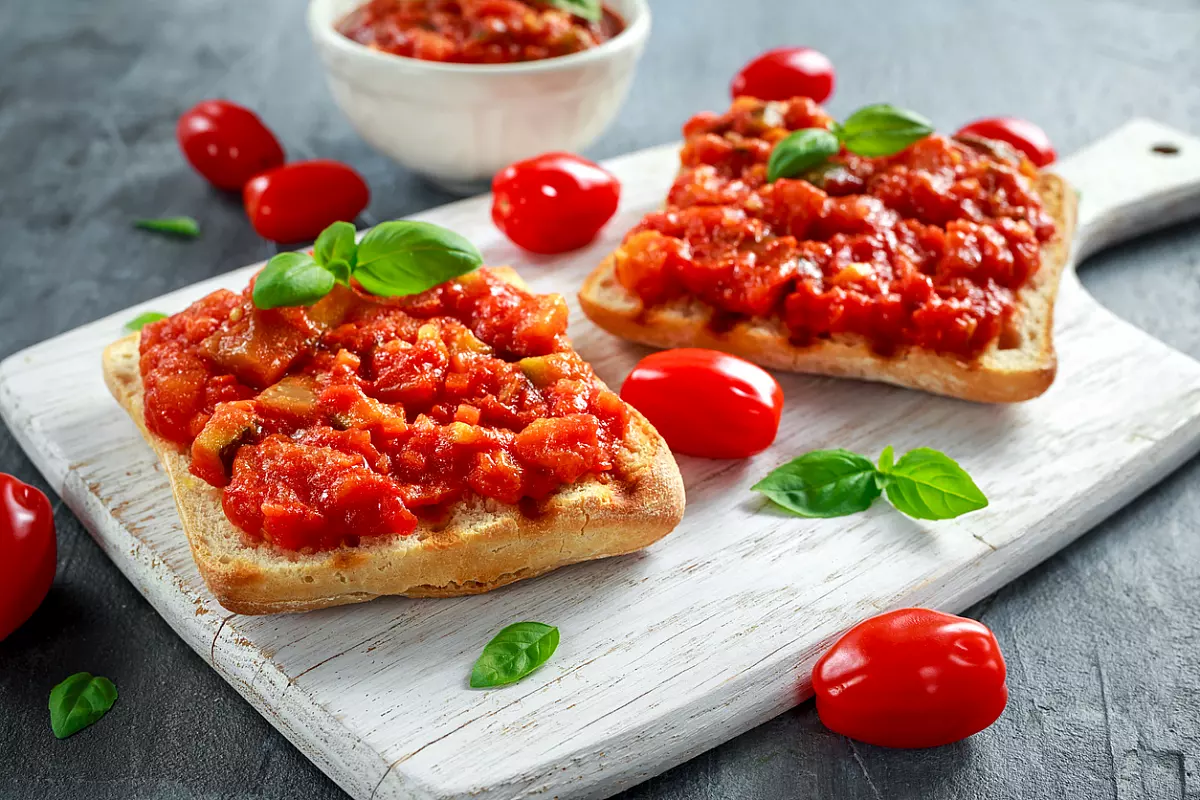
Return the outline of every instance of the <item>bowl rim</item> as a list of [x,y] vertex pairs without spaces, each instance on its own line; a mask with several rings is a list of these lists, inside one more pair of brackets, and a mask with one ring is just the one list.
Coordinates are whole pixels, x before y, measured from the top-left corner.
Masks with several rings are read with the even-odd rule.
[[319,45],[324,44],[351,57],[365,59],[372,62],[397,68],[434,73],[465,75],[523,75],[568,69],[607,59],[644,43],[648,36],[651,25],[651,13],[648,0],[627,0],[632,12],[625,17],[626,26],[618,35],[596,47],[568,55],[530,61],[495,64],[468,64],[425,60],[375,50],[338,33],[330,20],[332,0],[310,0],[306,17],[311,36]]

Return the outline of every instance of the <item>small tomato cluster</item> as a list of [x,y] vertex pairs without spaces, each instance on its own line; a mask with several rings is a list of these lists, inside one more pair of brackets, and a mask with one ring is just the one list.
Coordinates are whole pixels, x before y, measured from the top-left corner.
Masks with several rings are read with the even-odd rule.
[[351,166],[329,159],[304,160],[286,164],[284,151],[275,135],[253,111],[227,100],[211,99],[198,103],[179,118],[176,129],[179,146],[191,166],[218,189],[241,192],[245,210],[256,232],[273,242],[286,243],[310,240],[335,221],[353,221],[369,202],[370,193],[365,180]]

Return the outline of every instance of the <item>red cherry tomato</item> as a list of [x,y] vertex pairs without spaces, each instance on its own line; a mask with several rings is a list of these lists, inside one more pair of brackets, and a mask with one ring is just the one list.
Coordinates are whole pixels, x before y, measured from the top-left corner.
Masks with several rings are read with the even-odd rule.
[[1043,167],[1055,162],[1056,153],[1046,133],[1038,126],[1026,120],[1009,117],[1000,117],[975,121],[961,128],[956,135],[970,135],[1002,141],[1022,152],[1038,167]]
[[799,47],[775,49],[762,54],[744,66],[731,82],[731,93],[733,97],[748,96],[770,101],[780,101],[799,96],[807,97],[821,104],[833,94],[835,75],[832,63],[825,55],[815,49]]
[[494,178],[492,216],[494,223],[515,244],[534,253],[553,254],[575,250],[591,242],[617,209],[620,193],[620,183],[614,176],[595,163],[569,153],[552,152],[513,164],[500,171]]
[[223,100],[205,100],[185,112],[178,121],[176,132],[179,145],[192,167],[216,187],[227,190],[241,190],[254,175],[284,164],[284,151],[274,135],[253,112],[242,106]]
[[643,358],[627,378],[621,390],[621,397],[642,413],[661,434],[673,452],[709,458],[744,458],[765,450],[776,438],[783,405],[783,390],[769,373],[748,361],[713,350],[685,348],[662,351]]
[[821,722],[835,732],[866,743],[890,747],[913,748],[940,746],[971,736],[995,722],[1007,704],[1006,666],[993,633],[977,621],[926,609],[910,608],[886,613],[864,621],[847,632],[816,664],[811,675]]
[[243,192],[244,207],[256,232],[265,238],[278,243],[288,243],[314,239],[329,225],[337,221],[353,221],[369,202],[369,189],[364,179],[352,168],[340,162],[331,160],[312,160],[291,163],[256,176],[247,183]]
[[57,551],[52,507],[45,494],[9,475],[0,474],[0,641],[5,639],[31,616],[45,598],[55,575]]

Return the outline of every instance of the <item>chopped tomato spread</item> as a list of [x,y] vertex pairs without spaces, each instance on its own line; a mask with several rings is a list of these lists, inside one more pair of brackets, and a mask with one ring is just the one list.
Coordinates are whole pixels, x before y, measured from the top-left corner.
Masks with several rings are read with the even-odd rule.
[[807,97],[772,103],[742,96],[725,115],[704,113],[685,124],[681,168],[663,209],[649,214],[630,232],[616,258],[616,278],[650,307],[685,295],[698,298],[713,308],[712,325],[719,330],[743,318],[780,318],[794,344],[806,345],[841,334],[861,335],[883,356],[911,345],[972,360],[998,338],[1013,315],[1014,295],[1039,270],[1041,245],[1055,236],[1055,227],[1035,189],[1037,169],[1025,159],[992,143],[929,135],[895,156],[867,159],[844,151],[802,178],[766,181],[767,164],[774,144],[796,129],[832,126],[832,119]]
[[593,23],[565,11],[535,0],[369,0],[338,23],[337,30],[346,37],[374,49],[397,55],[432,61],[468,63],[506,63],[538,60],[571,54],[595,47],[623,31],[624,23],[619,16],[606,8],[600,21]]
[[251,301],[251,292],[216,291],[182,312],[143,328],[140,347],[146,424],[152,432],[191,450],[191,473],[222,490],[227,517],[254,541],[265,541],[290,550],[320,550],[359,542],[363,537],[412,533],[421,514],[440,514],[448,504],[475,496],[512,504],[541,500],[564,484],[610,473],[628,421],[624,404],[604,388],[566,340],[567,309],[561,297],[532,295],[483,270],[411,297],[380,300],[340,287],[311,307],[258,310]]

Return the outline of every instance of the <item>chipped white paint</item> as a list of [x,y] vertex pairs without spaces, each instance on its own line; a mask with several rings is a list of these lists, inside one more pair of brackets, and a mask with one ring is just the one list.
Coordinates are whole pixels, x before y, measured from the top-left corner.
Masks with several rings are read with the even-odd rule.
[[[603,797],[665,770],[791,707],[806,694],[808,669],[832,637],[867,614],[907,604],[961,610],[1050,555],[1200,449],[1200,365],[1113,316],[1087,296],[1072,273],[1064,281],[1056,323],[1061,372],[1051,391],[1033,402],[1009,407],[975,405],[878,385],[781,375],[788,403],[780,439],[769,451],[743,463],[681,459],[690,505],[679,530],[644,553],[575,567],[478,597],[437,600],[390,599],[302,615],[259,618],[231,616],[212,601],[194,568],[165,479],[151,452],[102,385],[99,352],[137,311],[174,311],[217,287],[241,288],[255,265],[182,290],[20,352],[0,365],[0,411],[26,450],[118,566],[188,643],[309,757],[356,798]],[[811,448],[843,446],[875,455],[886,445],[938,447],[961,460],[991,497],[991,507],[956,521],[922,525],[881,504],[857,517],[810,522],[767,511],[747,487],[776,464]],[[1200,142],[1148,122],[1134,122],[1060,166],[1082,193],[1080,253],[1200,212]],[[675,149],[664,146],[610,162],[626,188],[622,211],[595,246],[562,259],[534,259],[515,250],[489,225],[486,198],[467,200],[421,216],[459,230],[481,245],[490,263],[513,263],[536,289],[562,291],[572,302],[572,334],[580,352],[615,386],[644,351],[592,328],[574,304],[574,288],[640,214],[658,204],[675,169]],[[475,654],[497,629],[522,618],[559,625],[563,643],[550,664],[520,684],[496,690],[472,692],[465,683]],[[1153,154],[1153,144],[1180,146],[1175,156]]]

